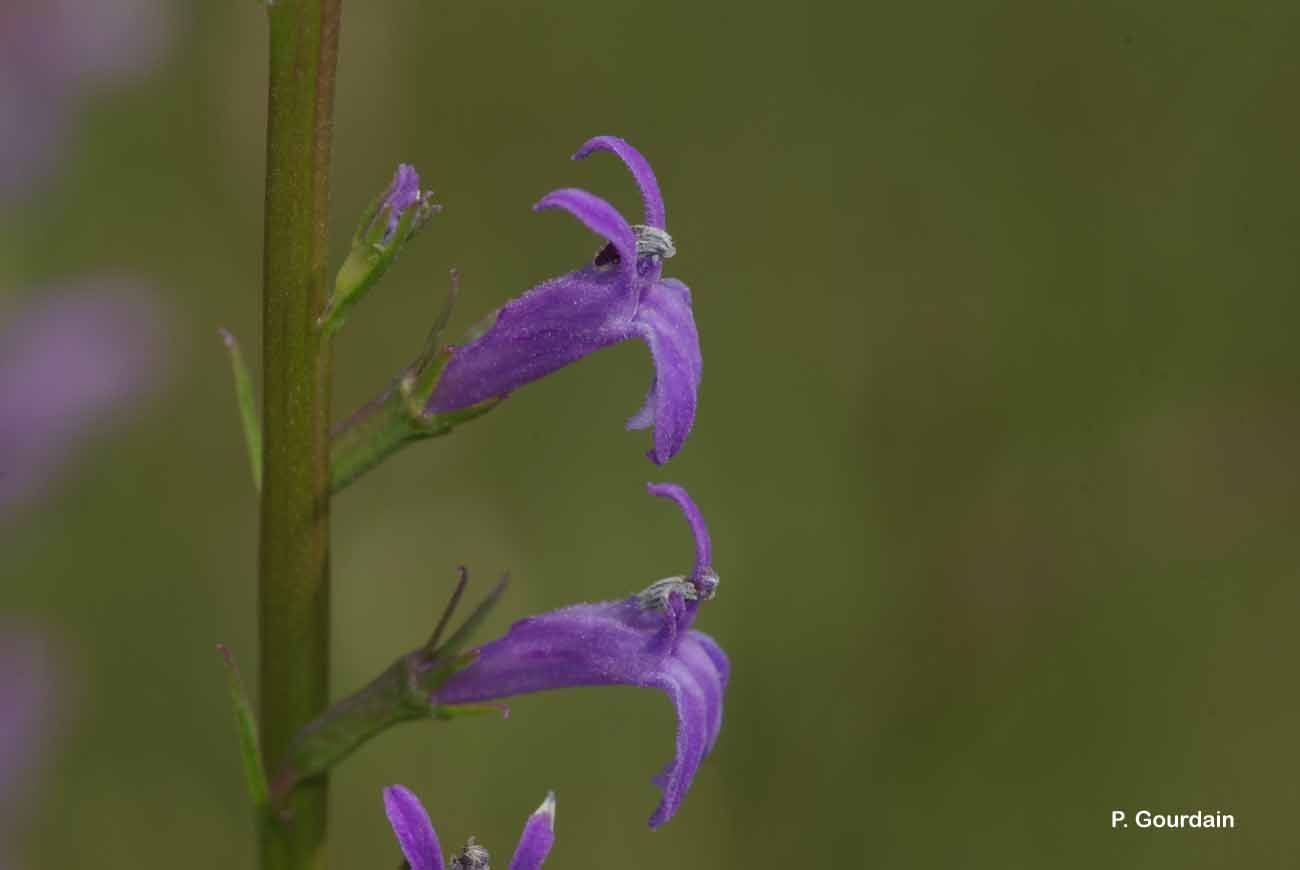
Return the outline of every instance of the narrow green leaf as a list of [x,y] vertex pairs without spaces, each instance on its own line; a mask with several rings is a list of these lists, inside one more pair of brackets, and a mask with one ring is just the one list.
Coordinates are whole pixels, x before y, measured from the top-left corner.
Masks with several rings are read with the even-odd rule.
[[262,473],[262,433],[257,411],[251,376],[244,360],[238,343],[233,334],[223,328],[218,331],[229,353],[234,380],[237,403],[239,408],[255,488],[260,492]]
[[247,787],[259,819],[266,819],[269,811],[269,789],[263,764],[254,715],[247,698],[237,666],[229,649],[223,644],[218,644],[217,648],[223,658],[227,673],[228,685],[232,703]]

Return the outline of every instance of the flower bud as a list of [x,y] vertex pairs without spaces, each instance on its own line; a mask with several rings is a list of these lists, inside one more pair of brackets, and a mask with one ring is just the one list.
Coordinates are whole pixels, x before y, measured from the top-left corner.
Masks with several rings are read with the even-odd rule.
[[353,239],[350,253],[337,274],[333,294],[318,323],[326,335],[332,335],[342,327],[348,312],[383,275],[396,259],[403,248],[441,207],[432,201],[432,191],[420,191],[418,173],[411,165],[400,164],[389,187],[362,216]]

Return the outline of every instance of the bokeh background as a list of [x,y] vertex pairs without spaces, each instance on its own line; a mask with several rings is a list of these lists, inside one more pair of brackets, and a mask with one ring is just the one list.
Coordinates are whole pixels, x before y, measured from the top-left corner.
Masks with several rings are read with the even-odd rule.
[[[420,793],[448,845],[475,834],[505,859],[525,818],[549,788],[560,795],[554,867],[1278,867],[1295,860],[1299,713],[1295,687],[1300,430],[1297,278],[1300,16],[1285,4],[1086,3],[793,4],[422,2],[345,3],[334,169],[336,260],[357,214],[403,160],[417,165],[446,208],[349,323],[338,344],[337,413],[374,395],[417,348],[455,266],[465,275],[455,332],[532,283],[578,266],[598,244],[570,219],[528,211],[545,191],[578,184],[634,211],[635,188],[613,157],[566,160],[590,134],[620,133],[645,151],[659,174],[679,252],[667,270],[693,287],[706,362],[699,420],[684,452],[662,471],[640,459],[647,436],[620,430],[651,377],[644,348],[620,345],[530,387],[449,438],[412,447],[340,496],[335,511],[335,692],[352,690],[425,635],[462,562],[480,584],[509,568],[516,581],[483,636],[530,612],[625,594],[690,565],[690,539],[676,512],[642,494],[647,479],[686,483],[712,523],[722,593],[701,619],[734,661],[723,734],[677,819],[653,835],[644,825],[658,795],[648,780],[672,752],[672,710],[660,695],[628,689],[578,690],[516,700],[511,718],[408,725],[367,746],[333,778],[333,867],[394,867],[399,859],[378,800],[381,786],[401,781]],[[226,641],[254,676],[256,509],[217,326],[232,328],[257,360],[266,29],[256,3],[128,2],[120,14],[165,34],[146,68],[84,94],[47,155],[52,168],[0,214],[0,299],[13,311],[58,283],[100,273],[155,289],[165,340],[157,390],[69,456],[56,482],[0,522],[0,612],[51,637],[60,677],[41,764],[15,804],[28,865],[39,868],[252,867],[252,833],[215,641]],[[1233,812],[1234,831],[1111,831],[1111,809]]]

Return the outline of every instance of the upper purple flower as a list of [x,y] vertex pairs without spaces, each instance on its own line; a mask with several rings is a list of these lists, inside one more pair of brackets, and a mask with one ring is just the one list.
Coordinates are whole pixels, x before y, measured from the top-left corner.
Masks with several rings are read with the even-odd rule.
[[676,254],[672,239],[667,235],[663,202],[655,176],[644,157],[621,138],[602,136],[587,141],[573,157],[579,159],[601,149],[619,155],[634,176],[644,200],[644,225],[631,225],[609,202],[585,191],[568,187],[542,197],[533,209],[559,208],[569,212],[608,243],[586,266],[536,286],[500,309],[492,326],[481,336],[454,351],[426,407],[432,413],[445,413],[505,395],[601,348],[635,338],[647,343],[653,358],[656,374],[642,409],[626,423],[631,430],[654,426],[654,446],[647,456],[662,465],[680,450],[693,425],[703,362],[688,288],[678,280],[661,278],[663,260]]
[[177,5],[155,0],[5,0],[0,3],[0,133],[0,205],[26,191],[34,181],[54,168],[61,149],[57,147],[84,95],[96,85],[118,81],[138,75],[157,63],[170,40]]
[[[383,795],[386,812],[410,870],[445,870],[442,850],[435,830],[423,806],[410,790],[399,784],[385,788]],[[528,819],[510,864],[510,870],[534,870],[541,867],[554,842],[555,799],[552,792]],[[487,870],[489,858],[487,850],[470,838],[469,843],[451,862],[452,870]]]
[[21,500],[35,493],[59,468],[77,442],[88,433],[127,410],[156,384],[162,330],[155,304],[139,291],[108,282],[67,292],[50,293],[0,325],[0,517]]
[[682,487],[666,484],[649,486],[650,493],[674,500],[686,515],[696,541],[696,561],[690,575],[664,579],[624,600],[578,605],[515,622],[505,636],[480,648],[473,663],[449,677],[432,699],[439,705],[474,704],[537,691],[580,686],[627,685],[659,689],[668,694],[676,709],[678,726],[675,757],[655,780],[664,794],[649,823],[654,829],[670,819],[680,805],[704,756],[712,749],[721,727],[723,698],[729,674],[728,658],[712,638],[690,628],[700,604],[714,596],[719,580],[712,568],[708,531],[695,505]]

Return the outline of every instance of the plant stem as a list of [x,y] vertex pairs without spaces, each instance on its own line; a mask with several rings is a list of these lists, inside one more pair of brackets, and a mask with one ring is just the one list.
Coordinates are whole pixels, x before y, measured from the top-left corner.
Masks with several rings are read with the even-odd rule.
[[[314,327],[324,305],[331,131],[341,0],[278,0],[267,7],[270,26],[270,60],[266,183],[263,311],[263,480],[261,505],[259,602],[262,747],[271,770],[281,762],[295,734],[328,706],[329,636],[329,402],[331,359],[329,344]],[[325,867],[327,783],[323,776],[303,783],[292,795],[285,818],[264,826],[260,861],[263,870],[301,870]]]

